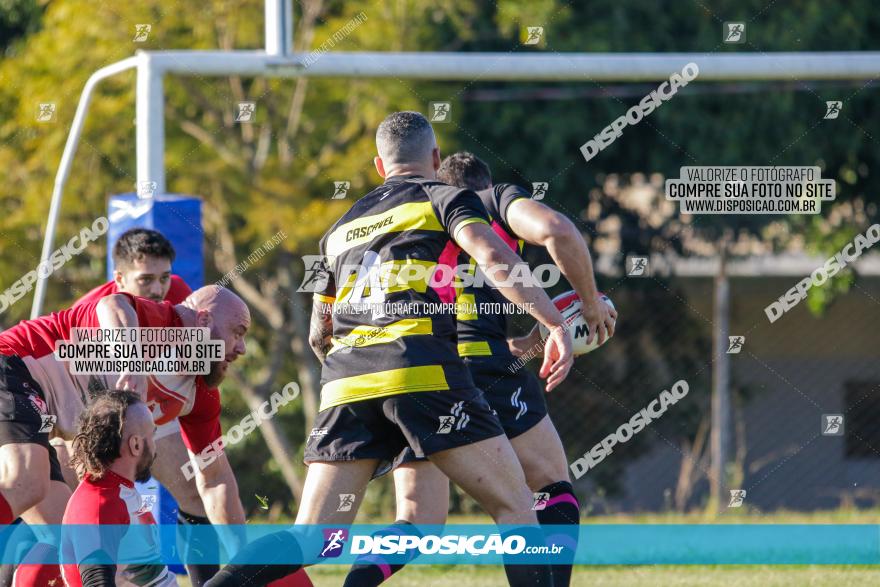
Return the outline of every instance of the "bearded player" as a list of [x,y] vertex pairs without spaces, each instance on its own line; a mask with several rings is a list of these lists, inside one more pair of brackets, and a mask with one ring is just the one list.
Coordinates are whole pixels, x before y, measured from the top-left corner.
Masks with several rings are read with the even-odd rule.
[[[208,327],[213,339],[225,341],[225,359],[211,364],[210,380],[221,381],[229,364],[245,352],[244,337],[251,323],[246,304],[232,292],[218,286],[207,286],[194,292],[182,304],[158,303],[126,294],[114,294],[92,302],[21,323],[0,334],[0,400],[10,407],[0,413],[0,524],[7,524],[19,515],[30,524],[59,524],[71,491],[64,482],[54,447],[49,444],[49,434],[71,439],[75,432],[76,420],[94,393],[113,387],[133,390],[148,398],[155,422],[160,425],[179,419],[183,442],[191,453],[198,454],[220,437],[220,395],[199,376],[159,376],[121,375],[114,384],[105,376],[71,374],[70,363],[54,359],[55,342],[69,339],[73,327]],[[244,524],[244,517],[233,472],[222,452],[209,466],[196,468],[196,483],[210,521],[216,524]],[[53,560],[52,540],[44,538],[41,550],[33,549],[16,573],[16,585],[28,586],[48,584],[58,576],[57,565],[42,563]]]
[[[118,585],[131,585],[141,587],[177,587],[176,577],[160,561],[158,540],[151,508],[136,490],[134,481],[143,482],[150,478],[150,467],[156,455],[154,436],[156,428],[151,412],[136,393],[114,390],[97,395],[82,413],[78,432],[73,442],[73,464],[83,475],[83,479],[69,500],[63,519],[66,528],[62,534],[62,566],[64,581],[68,587],[114,587]],[[118,565],[121,549],[128,564]]]
[[[189,285],[180,277],[172,273],[172,264],[176,256],[172,243],[158,231],[142,228],[134,228],[123,233],[113,246],[114,279],[94,289],[81,298],[75,305],[88,304],[115,293],[127,293],[157,302],[166,301],[176,305],[182,302],[192,293]],[[205,553],[206,557],[218,551],[218,544],[209,541],[212,534],[203,530],[189,530],[211,523],[194,478],[180,475],[181,468],[189,459],[187,448],[182,438],[178,419],[171,419],[159,426],[156,435],[157,452],[160,456],[152,467],[152,474],[171,494],[178,505],[177,521],[181,530],[180,548],[182,552],[195,551]],[[186,564],[187,572],[194,587],[200,587],[220,569],[217,564]],[[69,469],[65,468],[64,447],[53,440],[53,444],[59,452],[63,472],[67,476]],[[220,382],[205,376],[204,381],[214,395],[220,392],[215,389]],[[223,375],[219,372],[212,377],[216,379]],[[154,386],[152,390],[164,393]]]

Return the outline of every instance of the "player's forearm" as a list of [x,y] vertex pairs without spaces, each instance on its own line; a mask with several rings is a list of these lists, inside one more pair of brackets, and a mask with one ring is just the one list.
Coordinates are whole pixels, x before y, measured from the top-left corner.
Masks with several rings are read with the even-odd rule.
[[230,479],[224,475],[222,479],[205,479],[197,480],[197,487],[204,504],[206,514],[211,524],[215,526],[226,551],[232,555],[236,554],[245,542],[243,526],[246,522],[244,512],[239,495],[236,480],[229,469]]
[[203,500],[208,519],[215,525],[240,525],[245,523],[245,517],[238,491],[237,484],[234,479],[230,481],[225,481],[214,484],[207,484],[199,488],[199,492]]
[[554,262],[582,300],[592,303],[598,295],[591,256],[583,237],[577,229],[569,220],[561,226],[560,231],[548,237],[544,245]]
[[104,298],[97,304],[96,309],[97,316],[100,326],[103,328],[138,327],[138,315],[126,296],[119,294],[115,294]]

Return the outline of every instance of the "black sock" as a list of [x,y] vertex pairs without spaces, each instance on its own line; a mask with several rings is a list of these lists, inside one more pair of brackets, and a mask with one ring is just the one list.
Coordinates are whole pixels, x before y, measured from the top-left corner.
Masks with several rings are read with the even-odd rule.
[[[554,587],[551,567],[547,565],[531,564],[521,564],[505,563],[504,568],[510,587]],[[544,532],[538,527],[528,526],[518,528],[502,533],[504,539],[511,535],[518,535],[524,537],[528,545],[540,545],[544,543]]]
[[570,583],[575,552],[577,548],[579,524],[579,503],[574,495],[572,484],[566,481],[560,481],[542,488],[538,492],[549,494],[545,508],[537,510],[537,517],[540,524],[544,527],[547,545],[563,546],[565,550],[560,555],[551,555],[554,560],[565,562],[551,566],[555,587],[568,587]]
[[[297,539],[289,531],[281,531],[263,537],[250,543],[241,550],[228,565],[224,567],[211,579],[206,583],[205,587],[254,587],[263,586],[273,581],[294,573],[302,568],[303,555]],[[280,564],[264,564],[251,562],[255,560],[265,560],[268,553],[277,553],[279,560],[298,561]]]
[[[406,565],[407,561],[401,564],[389,564],[382,555],[360,555],[351,568],[342,587],[377,587]],[[391,526],[376,532],[374,536],[393,535],[409,535],[414,534],[420,536],[411,523],[404,520],[398,520]],[[417,555],[417,551],[413,550],[411,560]]]
[[[179,510],[177,519],[178,525],[178,548],[193,587],[201,587],[219,571],[219,551],[219,541],[215,531],[206,527],[211,524],[207,517],[193,515]],[[191,526],[200,526],[192,529]]]

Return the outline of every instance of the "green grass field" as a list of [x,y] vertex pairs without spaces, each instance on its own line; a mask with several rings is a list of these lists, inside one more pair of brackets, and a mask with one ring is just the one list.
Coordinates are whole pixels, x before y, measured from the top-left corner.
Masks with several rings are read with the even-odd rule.
[[[868,566],[818,565],[804,566],[736,566],[730,565],[710,566],[685,566],[579,567],[575,569],[572,586],[652,587],[741,586],[780,587],[784,586],[839,587],[858,587],[880,583],[880,569]],[[699,514],[656,514],[591,517],[583,522],[589,524],[639,523],[653,524],[674,523],[830,524],[880,524],[880,510],[845,510],[811,513],[779,512],[772,514],[740,510],[735,513],[712,518]],[[477,565],[453,566],[410,565],[386,583],[390,587],[503,587],[507,585],[502,569]],[[348,566],[322,565],[310,568],[308,572],[316,587],[340,587],[348,571]],[[488,518],[477,516],[456,516],[449,523],[489,523]],[[380,521],[358,519],[363,523],[376,523]],[[191,587],[184,577],[180,586]]]

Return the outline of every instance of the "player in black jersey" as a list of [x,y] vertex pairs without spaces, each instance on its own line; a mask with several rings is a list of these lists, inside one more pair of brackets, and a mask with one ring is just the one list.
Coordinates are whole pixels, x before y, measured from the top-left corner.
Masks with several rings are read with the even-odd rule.
[[[405,446],[428,458],[487,510],[497,524],[517,526],[516,532],[543,541],[532,506],[532,495],[510,442],[458,354],[455,313],[431,309],[455,301],[454,285],[435,277],[455,264],[462,249],[482,267],[491,267],[501,283],[517,268],[527,268],[521,258],[492,231],[484,204],[474,192],[449,186],[434,179],[441,160],[433,130],[425,117],[415,112],[400,112],[388,116],[378,128],[376,169],[386,182],[357,201],[321,240],[321,254],[328,258],[316,286],[310,343],[323,363],[321,406],[304,452],[309,466],[296,524],[347,524],[353,522],[367,484],[381,463],[395,458]],[[551,330],[541,374],[552,388],[566,377],[572,364],[571,344],[562,316],[539,285],[531,280],[527,286],[499,284],[499,291],[511,301],[529,309],[529,313]],[[261,584],[295,570],[299,565],[253,566],[232,562],[208,583],[208,587]],[[243,561],[255,552],[277,552],[289,558],[297,550],[322,546],[299,544],[291,533],[279,533],[248,545],[237,559]],[[504,568],[511,586],[552,586],[552,576],[547,566],[506,564]],[[341,496],[347,496],[349,507],[339,508]]]
[[[566,457],[557,432],[549,417],[543,391],[532,373],[524,369],[512,369],[517,356],[539,345],[540,338],[536,327],[527,337],[507,339],[507,320],[503,313],[465,311],[457,315],[458,350],[478,387],[496,413],[522,464],[529,487],[533,490],[538,520],[543,525],[558,526],[548,532],[548,541],[566,545],[570,558],[576,548],[579,507],[570,482]],[[562,214],[533,199],[528,191],[516,185],[492,183],[489,167],[472,153],[457,153],[445,158],[438,172],[438,179],[455,186],[475,190],[488,211],[493,228],[512,250],[521,251],[524,241],[547,249],[554,261],[585,303],[583,313],[590,327],[589,340],[598,335],[600,343],[613,334],[617,313],[599,301],[589,252],[583,238],[573,223]],[[413,524],[445,524],[449,498],[449,482],[439,469],[424,459],[417,458],[411,449],[405,449],[395,464],[394,475],[398,520]],[[344,586],[370,587],[380,584],[404,565],[382,564],[375,556],[354,565]],[[462,309],[493,308],[505,300],[495,288],[466,286],[457,289],[457,298]],[[553,565],[554,586],[570,585],[572,564]],[[464,254],[460,262],[473,263]]]

